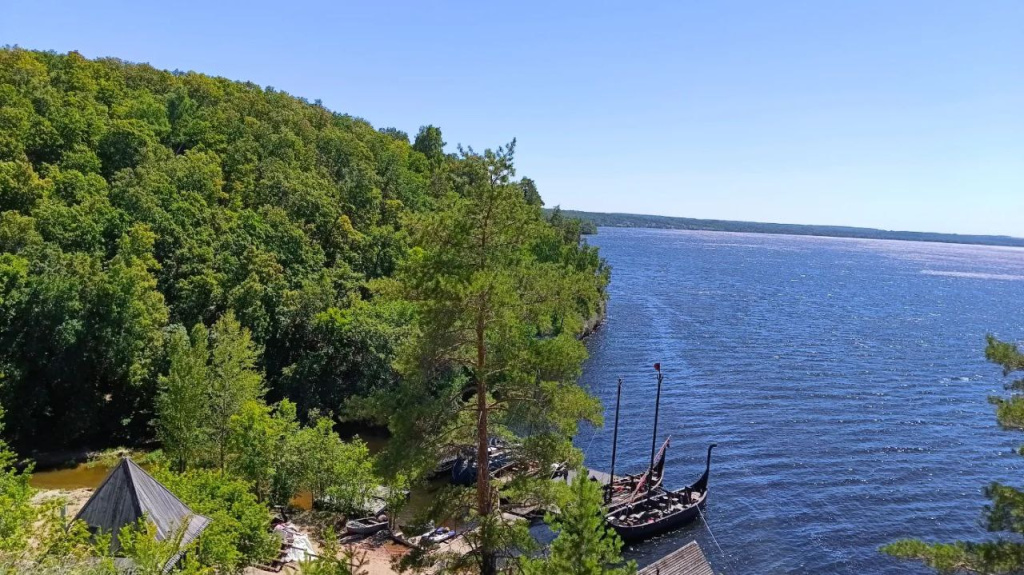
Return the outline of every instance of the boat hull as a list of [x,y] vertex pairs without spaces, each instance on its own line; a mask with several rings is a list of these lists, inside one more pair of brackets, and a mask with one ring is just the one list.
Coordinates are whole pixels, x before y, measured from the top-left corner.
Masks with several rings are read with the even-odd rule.
[[622,525],[609,520],[609,523],[623,541],[628,543],[642,541],[680,528],[695,521],[700,513],[700,507],[704,506],[706,499],[702,499],[700,503],[693,505],[660,520],[638,525]]
[[[708,447],[705,471],[699,479],[688,487],[675,491],[654,490],[642,499],[611,509],[606,516],[606,522],[625,542],[637,542],[677,529],[695,520],[701,513],[700,508],[706,505],[711,461],[711,453],[716,444],[712,444]],[[644,522],[643,516],[649,514],[653,515]],[[682,504],[681,509],[674,509],[678,504]]]
[[348,534],[359,535],[372,535],[386,528],[387,526],[387,521],[379,522],[375,519],[371,522],[367,519],[359,520],[349,521],[346,525],[346,531]]

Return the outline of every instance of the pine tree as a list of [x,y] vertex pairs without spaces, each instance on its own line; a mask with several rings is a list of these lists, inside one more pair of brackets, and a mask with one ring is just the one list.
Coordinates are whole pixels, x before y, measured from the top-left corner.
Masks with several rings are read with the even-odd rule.
[[[474,446],[477,470],[474,512],[481,525],[480,568],[485,575],[495,572],[498,551],[504,544],[498,534],[515,532],[501,527],[488,471],[490,438],[504,437],[521,447],[517,455],[523,464],[546,470],[554,462],[579,458],[570,443],[579,420],[600,420],[600,405],[575,383],[586,352],[577,335],[583,323],[577,302],[583,295],[600,290],[599,281],[591,272],[567,270],[558,260],[539,257],[540,246],[557,231],[545,223],[539,206],[528,204],[517,182],[512,182],[514,141],[508,147],[480,154],[463,149],[460,170],[454,175],[455,191],[444,198],[439,210],[412,223],[415,246],[399,275],[402,295],[416,307],[415,335],[400,354],[399,366],[406,379],[401,390],[386,397],[381,411],[387,414],[397,449],[411,444],[428,449],[451,445]],[[436,462],[436,451],[420,460]]]
[[545,518],[558,535],[548,550],[547,557],[521,560],[521,564],[524,575],[628,575],[636,572],[634,563],[624,564],[620,554],[621,542],[618,535],[605,524],[601,489],[597,483],[589,480],[586,474],[578,474],[570,486],[570,495],[562,502],[560,515]]

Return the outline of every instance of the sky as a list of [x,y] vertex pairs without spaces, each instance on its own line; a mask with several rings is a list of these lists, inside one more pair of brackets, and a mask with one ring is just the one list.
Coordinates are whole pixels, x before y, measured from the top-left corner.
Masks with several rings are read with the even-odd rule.
[[533,177],[547,205],[571,209],[789,223],[851,225],[915,231],[1024,235],[1024,2],[1019,0],[749,1],[680,0],[669,2],[475,2],[217,1],[195,2],[0,0],[0,44],[149,63],[161,69],[190,70],[269,86],[412,135],[425,124],[440,125],[450,152],[459,143],[483,150],[517,138],[517,175]]

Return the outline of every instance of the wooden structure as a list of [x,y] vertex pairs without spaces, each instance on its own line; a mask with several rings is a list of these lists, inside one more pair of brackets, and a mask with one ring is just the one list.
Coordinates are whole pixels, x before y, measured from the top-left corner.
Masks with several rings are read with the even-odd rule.
[[612,527],[625,542],[641,541],[662,533],[675,529],[696,519],[707,500],[711,453],[716,444],[712,444],[708,447],[705,473],[695,482],[687,487],[674,491],[656,490],[638,501],[611,508],[606,518],[607,524]]
[[[108,475],[75,517],[85,523],[92,534],[105,533],[111,535],[110,550],[116,554],[120,548],[118,533],[124,527],[134,527],[142,517],[156,526],[156,539],[163,541],[181,535],[180,547],[184,548],[195,539],[208,525],[211,519],[195,513],[172,493],[144,470],[128,458],[124,458]],[[170,570],[182,556],[179,551],[167,565],[165,572]]]
[[639,570],[637,575],[715,575],[710,564],[696,541],[692,541],[682,547],[648,566]]

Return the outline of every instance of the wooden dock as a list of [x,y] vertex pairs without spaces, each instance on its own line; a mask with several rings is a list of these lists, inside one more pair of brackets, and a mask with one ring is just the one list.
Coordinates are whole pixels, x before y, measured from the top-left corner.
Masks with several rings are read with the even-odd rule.
[[715,575],[710,564],[696,541],[692,541],[684,546],[644,568],[639,570],[637,575]]

